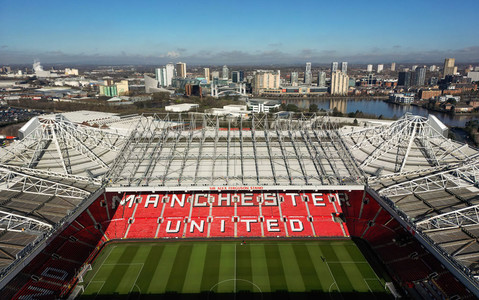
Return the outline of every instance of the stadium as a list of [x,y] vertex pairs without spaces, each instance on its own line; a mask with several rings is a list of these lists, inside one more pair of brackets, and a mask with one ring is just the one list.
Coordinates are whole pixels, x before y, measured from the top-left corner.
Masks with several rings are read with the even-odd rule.
[[0,299],[113,298],[117,299],[190,298],[214,299],[225,298],[307,298],[325,295],[332,298],[377,298],[472,299],[479,296],[479,202],[478,183],[479,151],[467,145],[448,139],[447,128],[433,116],[426,118],[407,114],[397,121],[370,121],[358,126],[345,126],[332,117],[314,115],[283,118],[253,113],[249,118],[223,118],[201,114],[182,114],[129,116],[83,111],[34,117],[20,131],[20,140],[0,149]]

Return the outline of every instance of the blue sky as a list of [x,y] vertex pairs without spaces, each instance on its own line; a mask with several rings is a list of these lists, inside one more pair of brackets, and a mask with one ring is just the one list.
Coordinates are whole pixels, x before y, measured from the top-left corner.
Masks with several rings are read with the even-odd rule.
[[455,57],[458,62],[479,62],[479,0],[446,1],[442,0],[368,1],[315,1],[227,1],[111,1],[107,0],[95,1],[34,1],[0,0],[0,63],[30,63],[35,57],[46,63],[136,63],[159,64],[171,61],[184,61],[191,64],[272,64],[302,63],[306,61],[317,63],[328,63],[333,60],[346,60],[352,63],[409,62],[440,62],[447,56]]

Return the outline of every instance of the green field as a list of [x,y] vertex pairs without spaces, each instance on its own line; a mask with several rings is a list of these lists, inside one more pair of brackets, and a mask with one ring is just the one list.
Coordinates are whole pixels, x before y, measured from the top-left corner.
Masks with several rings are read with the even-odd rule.
[[105,247],[93,265],[93,269],[87,273],[82,284],[85,289],[80,299],[199,299],[317,299],[319,295],[329,299],[362,298],[369,299],[390,297],[384,288],[386,280],[377,276],[354,242],[350,240],[328,241],[305,240],[301,241],[258,241],[248,241],[244,246],[238,241],[193,241],[138,243],[128,242],[111,244]]

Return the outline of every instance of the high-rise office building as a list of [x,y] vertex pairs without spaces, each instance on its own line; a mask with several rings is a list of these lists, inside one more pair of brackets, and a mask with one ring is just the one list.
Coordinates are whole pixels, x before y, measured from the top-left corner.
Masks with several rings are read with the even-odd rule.
[[402,86],[407,87],[411,86],[411,73],[408,71],[404,72],[399,72],[398,75],[398,86]]
[[426,68],[424,67],[418,67],[420,68],[416,68],[414,75],[414,85],[417,86],[423,86],[425,85],[426,73]]
[[429,67],[429,71],[431,72],[435,72],[436,70],[436,65],[432,65]]
[[346,95],[348,91],[349,83],[349,77],[345,74],[340,71],[337,70],[332,74],[331,79],[331,94],[334,95]]
[[418,67],[418,65],[413,65],[411,69],[413,71],[415,71]]
[[383,71],[384,67],[384,65],[382,64],[378,64],[377,69],[377,73],[381,73]]
[[214,79],[221,79],[219,78],[220,76],[220,75],[219,71],[215,71],[211,72],[212,81]]
[[176,77],[182,78],[186,78],[186,63],[178,62],[176,65]]
[[348,62],[341,62],[341,72],[344,72],[342,73],[347,74],[348,64]]
[[160,86],[165,86],[165,79],[164,79],[166,75],[166,68],[164,67],[160,68],[156,68],[155,71],[155,75],[156,79],[158,82]]
[[373,70],[373,65],[372,64],[368,64],[367,67],[367,72],[372,72]]
[[298,86],[299,82],[299,76],[298,72],[291,72],[290,77],[290,82],[291,86]]
[[321,87],[325,87],[326,85],[326,73],[324,71],[320,71],[318,74],[318,86]]
[[305,73],[304,78],[304,83],[307,85],[311,85],[312,81],[312,75],[311,66],[311,62],[307,62],[306,65]]
[[255,72],[254,79],[254,93],[256,94],[261,93],[262,90],[269,89],[275,89],[279,88],[280,79],[280,75],[279,71],[273,71],[259,70]]
[[332,74],[338,70],[338,62],[332,62],[331,67],[331,74]]
[[222,69],[222,79],[224,80],[228,80],[229,78],[229,69],[225,64]]
[[454,75],[455,73],[455,58],[446,58],[444,64],[443,75],[444,79],[447,75]]
[[172,85],[172,80],[174,76],[174,70],[175,68],[173,64],[167,64],[165,67],[161,68],[157,68],[155,71],[156,79],[159,83],[159,85],[163,87],[167,87]]
[[391,64],[391,71],[393,71],[393,73],[396,69],[396,63],[394,62],[392,63]]
[[210,83],[210,69],[208,68],[204,68],[204,76],[208,84]]
[[231,74],[232,82],[234,83],[238,83],[243,82],[244,78],[244,72],[242,71],[233,71]]
[[[174,64],[170,63],[168,64],[166,64],[165,69],[166,67],[167,81],[168,86],[171,86],[172,84],[172,79],[174,78],[175,74],[175,68]],[[186,64],[185,66],[185,74],[186,72]]]

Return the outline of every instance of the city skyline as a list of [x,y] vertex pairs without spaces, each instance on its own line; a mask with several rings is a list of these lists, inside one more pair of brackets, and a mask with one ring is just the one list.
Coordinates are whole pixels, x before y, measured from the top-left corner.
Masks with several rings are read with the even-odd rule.
[[[31,2],[26,10],[24,4],[8,0],[0,0],[3,15],[0,24],[0,64],[19,64],[30,63],[37,58],[46,63],[125,64],[165,64],[169,62],[184,61],[188,64],[250,64],[297,64],[310,61],[314,64],[329,63],[333,61],[347,61],[351,63],[424,62],[438,62],[447,57],[455,57],[458,63],[479,62],[479,34],[476,29],[479,23],[474,14],[479,8],[479,2],[471,0],[462,1],[460,5],[452,5],[447,1],[431,1],[413,2],[408,0],[391,10],[386,10],[384,2],[376,1],[369,2],[367,7],[357,6],[352,0],[340,4],[305,1],[297,5],[284,1],[277,1],[274,6],[267,3],[244,1],[239,5],[235,3],[212,1],[205,3],[189,1],[180,3],[147,1],[137,6],[125,1],[71,2],[50,1],[43,3]],[[226,14],[228,18],[227,24],[221,21]]]

